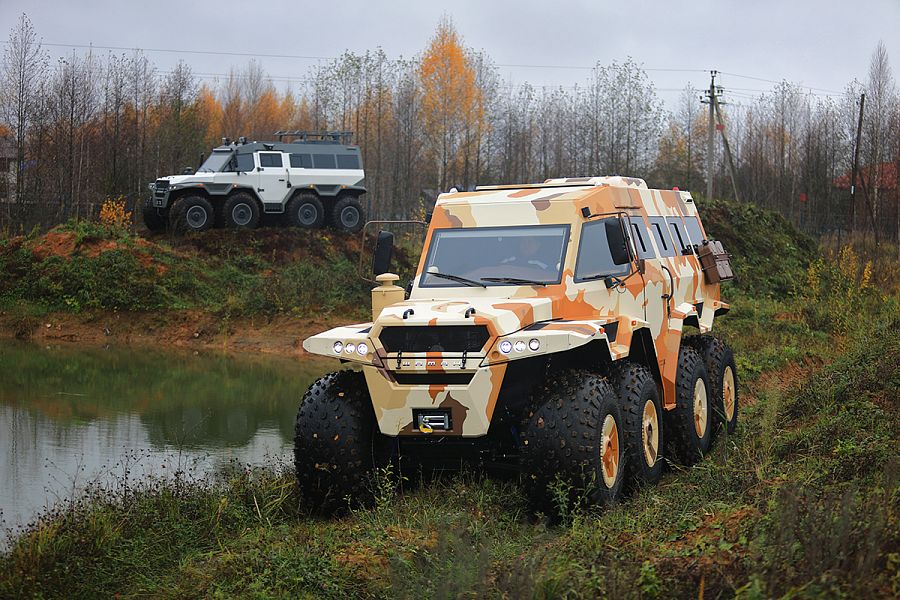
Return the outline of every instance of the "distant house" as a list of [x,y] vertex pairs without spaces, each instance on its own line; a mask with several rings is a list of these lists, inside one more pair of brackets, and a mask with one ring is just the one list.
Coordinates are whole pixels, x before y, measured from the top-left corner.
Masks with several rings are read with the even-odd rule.
[[16,149],[14,140],[10,137],[0,137],[0,202],[7,203],[11,203],[15,202],[16,179]]
[[[896,162],[885,162],[878,165],[878,179],[880,192],[893,191],[898,189],[898,166]],[[866,186],[870,186],[876,172],[872,165],[868,165],[861,168],[857,178],[857,186],[864,182]],[[851,185],[851,173],[849,172],[833,181],[833,186],[838,189],[849,190]]]

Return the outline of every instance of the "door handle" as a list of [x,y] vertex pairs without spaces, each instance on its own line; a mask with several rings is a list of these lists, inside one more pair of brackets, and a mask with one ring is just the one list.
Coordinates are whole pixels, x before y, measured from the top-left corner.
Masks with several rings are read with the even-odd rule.
[[669,268],[663,265],[662,264],[661,269],[665,271],[669,277],[669,290],[667,294],[662,294],[661,298],[665,300],[666,312],[667,318],[670,313],[671,303],[670,301],[673,296],[674,292],[674,279],[672,274]]
[[286,180],[282,178],[281,178],[279,179],[278,180],[278,181],[283,182]]

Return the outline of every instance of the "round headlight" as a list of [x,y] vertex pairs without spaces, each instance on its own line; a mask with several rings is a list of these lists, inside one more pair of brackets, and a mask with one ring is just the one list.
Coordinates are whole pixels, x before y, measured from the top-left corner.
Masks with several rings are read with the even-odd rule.
[[499,345],[499,350],[504,354],[509,354],[512,350],[512,343],[508,340],[502,340]]
[[357,350],[356,348],[357,353],[361,356],[365,356],[368,352],[368,347],[366,343],[362,342],[357,345]]
[[343,343],[340,341],[335,341],[333,345],[333,351],[338,354],[340,354],[343,350]]
[[518,352],[524,352],[526,345],[524,341],[520,340],[516,342],[515,343],[515,351]]
[[529,341],[528,346],[531,351],[535,351],[539,350],[540,346],[540,341],[534,338]]
[[345,348],[346,353],[351,354],[355,352],[356,348],[355,344],[351,343],[348,343]]

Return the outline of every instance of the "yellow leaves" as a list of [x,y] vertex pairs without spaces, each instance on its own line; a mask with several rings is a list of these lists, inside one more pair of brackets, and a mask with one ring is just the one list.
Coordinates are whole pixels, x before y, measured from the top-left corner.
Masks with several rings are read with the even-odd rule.
[[123,195],[116,198],[109,198],[103,202],[99,215],[100,223],[105,226],[112,228],[122,229],[126,229],[130,226],[132,219],[132,213],[125,210],[126,201]]
[[433,154],[438,160],[440,185],[444,188],[447,167],[461,156],[467,154],[485,128],[484,93],[477,83],[476,71],[458,34],[449,19],[443,19],[421,60],[418,71],[422,102],[422,113],[424,130]]

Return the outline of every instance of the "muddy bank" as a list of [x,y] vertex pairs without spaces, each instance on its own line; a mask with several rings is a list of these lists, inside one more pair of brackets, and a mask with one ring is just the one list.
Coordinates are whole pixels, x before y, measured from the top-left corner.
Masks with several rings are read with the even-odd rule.
[[302,349],[302,341],[311,335],[342,324],[346,324],[346,320],[335,316],[312,319],[279,315],[271,317],[262,316],[225,319],[203,311],[172,311],[164,314],[108,312],[75,314],[67,313],[53,313],[41,316],[24,316],[6,312],[0,313],[0,339],[20,339],[42,344],[70,343],[103,346],[107,344],[164,347],[246,353],[257,353],[287,356],[310,356]]

